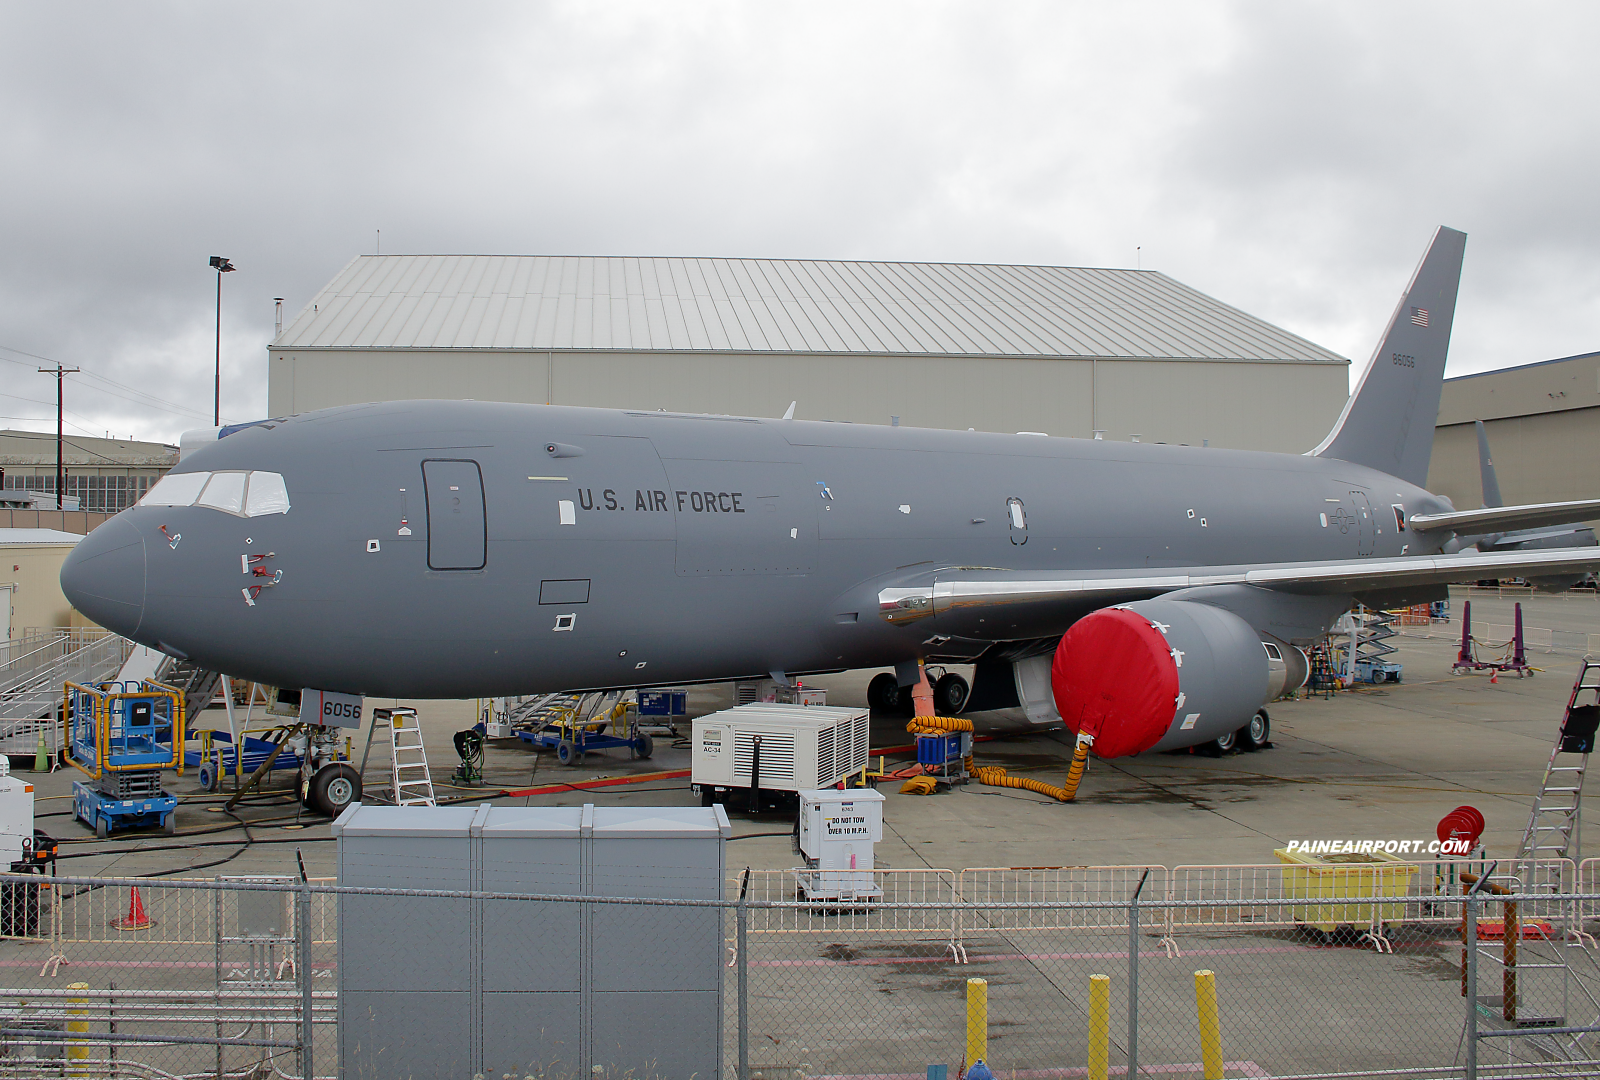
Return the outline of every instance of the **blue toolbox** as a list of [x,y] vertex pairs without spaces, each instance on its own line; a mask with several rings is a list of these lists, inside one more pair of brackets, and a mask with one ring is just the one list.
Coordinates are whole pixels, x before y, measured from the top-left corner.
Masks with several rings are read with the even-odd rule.
[[639,690],[637,696],[637,710],[639,716],[660,717],[685,717],[687,713],[687,692],[679,690]]

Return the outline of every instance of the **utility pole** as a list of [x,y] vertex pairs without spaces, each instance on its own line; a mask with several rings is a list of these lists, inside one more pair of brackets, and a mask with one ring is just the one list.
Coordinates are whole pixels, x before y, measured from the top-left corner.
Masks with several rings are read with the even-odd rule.
[[65,369],[58,361],[54,368],[38,368],[39,372],[53,375],[57,378],[58,384],[56,481],[56,492],[58,503],[58,510],[64,509],[65,487],[63,448],[63,382],[65,374],[80,372],[78,368]]
[[214,407],[214,426],[220,427],[220,318],[221,278],[224,273],[234,271],[236,268],[227,257],[211,256],[208,264],[217,271],[216,316],[216,369]]

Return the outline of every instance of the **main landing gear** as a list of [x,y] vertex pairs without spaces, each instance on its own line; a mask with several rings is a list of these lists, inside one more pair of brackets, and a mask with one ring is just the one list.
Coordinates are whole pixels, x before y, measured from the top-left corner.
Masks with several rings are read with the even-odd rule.
[[1220,756],[1235,750],[1254,751],[1270,746],[1270,717],[1265,709],[1259,709],[1245,726],[1219,737],[1203,747],[1215,756]]
[[[911,716],[913,711],[912,688],[900,686],[894,673],[884,672],[875,676],[869,684],[867,692],[868,705],[874,713],[891,716]],[[934,706],[937,714],[943,716],[959,715],[965,708],[970,696],[970,687],[966,679],[958,674],[935,667],[928,667],[926,673],[932,682]]]

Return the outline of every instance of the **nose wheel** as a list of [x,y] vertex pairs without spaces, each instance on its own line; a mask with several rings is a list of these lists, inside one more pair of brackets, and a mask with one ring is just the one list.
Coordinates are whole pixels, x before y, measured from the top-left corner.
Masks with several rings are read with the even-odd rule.
[[322,766],[308,781],[304,790],[304,802],[308,807],[335,819],[350,805],[360,801],[362,790],[361,778],[355,768],[347,762],[337,761]]

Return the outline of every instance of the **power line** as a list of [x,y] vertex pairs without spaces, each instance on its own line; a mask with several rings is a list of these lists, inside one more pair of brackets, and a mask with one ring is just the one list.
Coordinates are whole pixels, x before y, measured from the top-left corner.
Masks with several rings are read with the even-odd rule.
[[52,404],[47,401],[40,399],[35,399],[7,393],[0,393],[0,396],[12,399],[49,406],[48,405]]
[[201,411],[190,408],[127,385],[90,371],[83,372],[91,378],[128,391],[147,399],[152,402],[167,406],[179,413],[187,413],[203,419],[203,415]]
[[[0,392],[0,397],[9,398],[42,405],[49,407],[52,403],[43,400],[29,398],[17,395]],[[87,422],[93,422],[95,418],[70,410],[66,410],[67,414],[75,416]],[[93,429],[84,427],[80,424],[73,424],[81,429],[87,437],[95,437]],[[47,420],[48,417],[36,418]]]
[[[133,401],[137,404],[163,406],[175,415],[184,415],[203,420],[203,412],[122,383],[88,369],[79,369],[82,373],[91,378],[139,396],[132,398],[96,387],[92,388],[111,396]],[[0,351],[10,352],[51,363],[58,363],[56,359],[0,344]],[[0,360],[24,366],[32,366],[8,357],[0,356]]]
[[[0,392],[0,397],[9,398],[49,406],[49,402],[19,396]],[[76,422],[72,422],[74,426],[79,428],[86,436],[95,437],[93,431]],[[12,419],[37,420],[47,421],[49,417],[16,417]],[[70,414],[81,417],[81,419],[90,420],[90,418],[74,412]]]
[[[169,407],[159,410],[170,412],[176,415],[188,415],[198,419],[203,419],[203,413],[115,381],[91,371],[80,369],[82,373],[89,377],[123,389],[140,396],[132,399],[125,394],[117,394],[99,387],[85,387],[138,404],[148,406],[154,403]],[[53,363],[57,361],[21,350],[15,350],[5,346],[0,346],[0,350],[12,351],[27,356]],[[26,367],[32,365],[0,355],[0,360]]]

